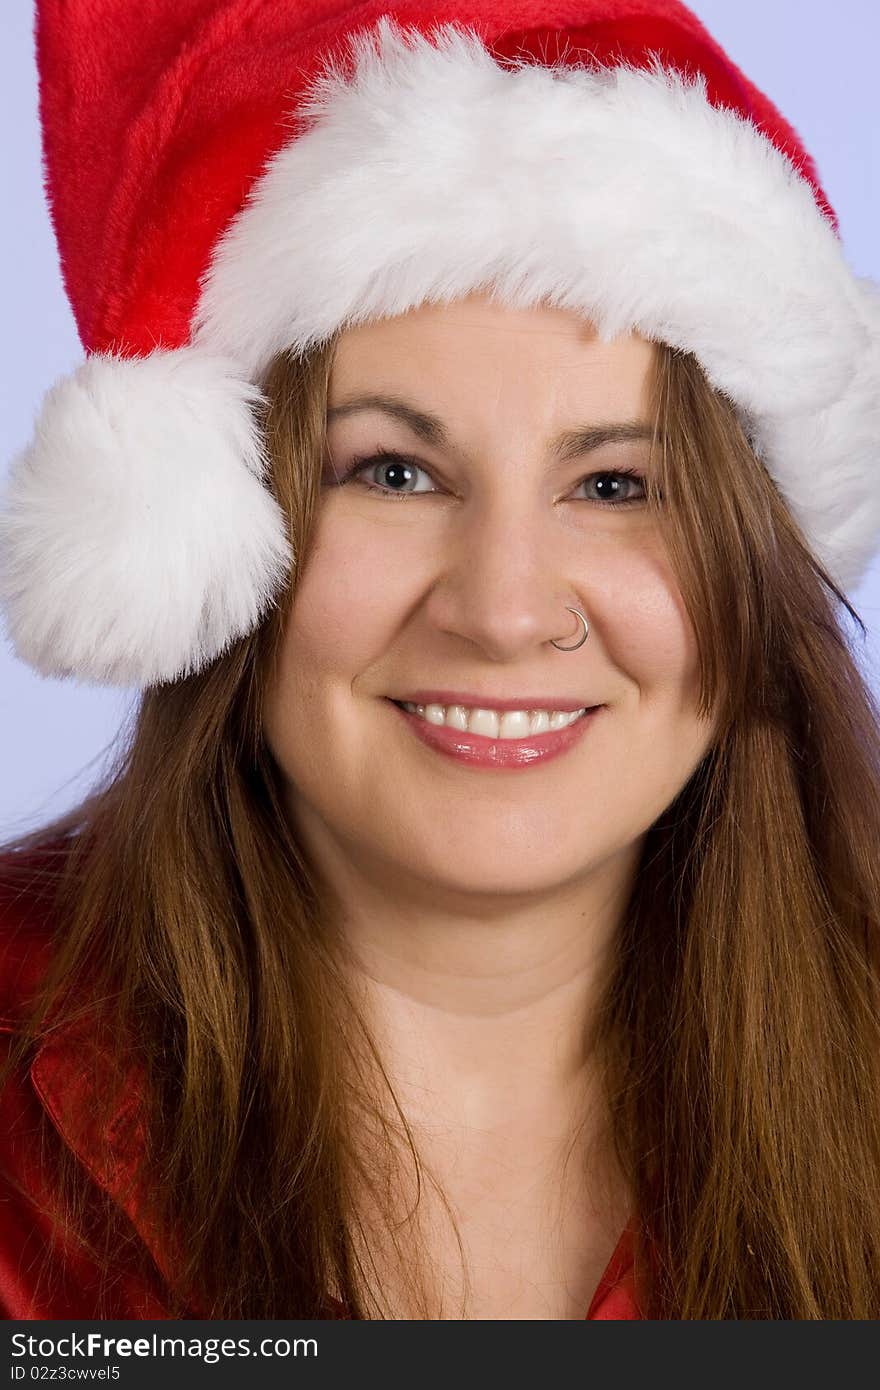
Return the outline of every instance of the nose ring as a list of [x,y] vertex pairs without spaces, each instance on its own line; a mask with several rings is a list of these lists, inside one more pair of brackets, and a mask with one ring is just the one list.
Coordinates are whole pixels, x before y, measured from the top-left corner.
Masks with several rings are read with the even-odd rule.
[[583,634],[572,646],[561,646],[557,640],[551,639],[551,644],[563,651],[572,651],[578,649],[584,642],[588,635],[589,629],[587,621],[583,614],[578,610],[574,608],[568,607],[567,610],[575,614],[583,626]]

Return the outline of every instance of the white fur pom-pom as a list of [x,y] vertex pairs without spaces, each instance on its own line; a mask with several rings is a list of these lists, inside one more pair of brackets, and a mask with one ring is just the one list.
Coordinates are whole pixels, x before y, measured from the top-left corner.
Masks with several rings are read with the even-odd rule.
[[13,460],[0,507],[0,598],[10,638],[20,658],[45,675],[80,678],[91,683],[143,687],[176,679],[199,670],[255,625],[289,574],[292,556],[281,510],[264,484],[266,461],[253,408],[262,397],[233,360],[187,347],[136,358],[96,354],[46,392],[31,444]]

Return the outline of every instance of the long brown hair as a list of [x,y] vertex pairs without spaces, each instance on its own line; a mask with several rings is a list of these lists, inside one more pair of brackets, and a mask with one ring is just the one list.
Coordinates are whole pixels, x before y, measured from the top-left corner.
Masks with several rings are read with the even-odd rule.
[[[871,1319],[880,1316],[880,949],[880,714],[843,627],[843,609],[865,633],[860,617],[810,552],[782,497],[755,455],[729,401],[710,387],[694,357],[657,345],[655,461],[649,492],[699,645],[701,715],[716,714],[718,738],[686,786],[650,829],[595,1021],[613,1148],[637,1204],[637,1256],[649,1318]],[[405,1263],[407,1227],[390,1208],[393,1165],[408,1162],[420,1183],[419,1155],[404,1120],[389,1126],[383,1069],[345,983],[326,885],[298,846],[284,814],[280,775],[261,734],[261,705],[318,508],[326,398],[334,341],[302,359],[280,355],[266,376],[263,420],[275,494],[287,515],[296,558],[287,594],[262,625],[198,675],[145,692],[112,771],[77,810],[5,847],[4,878],[33,873],[35,848],[58,922],[50,973],[9,1065],[19,1063],[68,1009],[83,1014],[83,986],[65,1002],[71,981],[85,981],[116,1053],[135,1038],[145,1081],[143,1175],[158,1229],[176,1233],[169,1307],[227,1318],[324,1317],[330,1290],[358,1317],[387,1317],[352,1191],[370,1190]],[[83,1175],[58,1152],[60,1220],[77,1229]],[[344,1081],[360,1065],[363,1085]],[[116,1232],[101,1258],[119,1250]]]

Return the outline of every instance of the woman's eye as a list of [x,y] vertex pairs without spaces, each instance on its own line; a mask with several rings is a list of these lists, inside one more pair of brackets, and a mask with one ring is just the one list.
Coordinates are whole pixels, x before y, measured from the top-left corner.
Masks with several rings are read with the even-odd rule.
[[[383,451],[353,461],[340,483],[345,485],[356,479],[359,485],[383,498],[402,499],[412,495],[429,495],[437,490],[430,488],[417,490],[417,478],[420,473],[430,479],[430,475],[424,467],[406,456],[392,452]],[[619,468],[612,470],[601,470],[588,475],[577,484],[577,489],[585,488],[594,495],[585,498],[595,505],[610,507],[624,506],[644,501],[646,497],[644,476],[634,469]],[[381,480],[377,483],[363,478],[370,469]]]
[[[429,476],[424,468],[413,460],[395,453],[380,452],[363,459],[355,459],[342,482],[346,483],[357,477],[362,486],[375,493],[393,498],[403,498],[415,491],[415,482],[419,473]],[[365,481],[361,475],[371,468],[380,475],[379,486],[371,481]],[[434,489],[421,489],[423,493]]]

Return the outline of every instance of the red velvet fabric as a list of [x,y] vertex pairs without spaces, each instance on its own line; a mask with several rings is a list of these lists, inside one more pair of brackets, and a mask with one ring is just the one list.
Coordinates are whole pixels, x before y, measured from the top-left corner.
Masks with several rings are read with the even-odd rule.
[[[80,1024],[72,1023],[56,1030],[39,1048],[29,1067],[17,1070],[0,1093],[0,1316],[6,1319],[167,1319],[170,1315],[163,1296],[171,1255],[158,1245],[142,1217],[136,1193],[123,1194],[139,1145],[136,1072],[109,1122],[111,1162],[105,1162],[95,1127],[74,1134],[75,1122],[94,1113],[102,1088],[100,1069],[84,1067]],[[105,1219],[107,1198],[152,1258],[146,1273],[130,1255],[118,1258],[106,1304],[98,1305],[98,1268],[60,1230],[53,1218],[53,1168],[61,1145],[71,1148],[89,1175],[94,1196],[88,1218],[96,1230]],[[0,1059],[5,1060],[23,1010],[48,960],[51,932],[46,910],[37,895],[9,889],[0,866]],[[632,1222],[624,1231],[587,1311],[586,1319],[639,1319],[633,1276]],[[40,1143],[41,1121],[48,1114],[50,1144]],[[47,1270],[42,1268],[49,1239],[56,1242]],[[330,1315],[345,1318],[345,1308],[335,1303]]]
[[835,222],[814,166],[795,131],[767,98],[737,69],[692,13],[676,0],[387,0],[341,3],[337,0],[62,0],[37,0],[36,36],[47,192],[68,293],[85,349],[136,354],[189,341],[191,318],[213,249],[270,157],[296,133],[295,112],[304,88],[329,49],[341,60],[349,32],[371,27],[383,13],[423,32],[444,21],[470,25],[500,58],[520,54],[546,59],[646,62],[652,48],[670,65],[706,74],[709,97],[753,120],[813,184],[818,205]]

